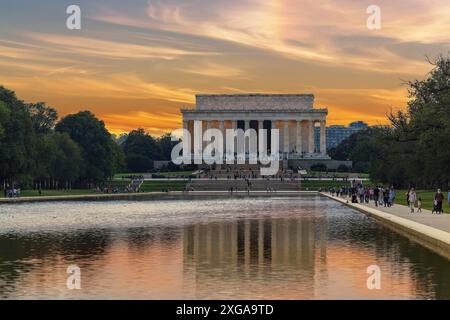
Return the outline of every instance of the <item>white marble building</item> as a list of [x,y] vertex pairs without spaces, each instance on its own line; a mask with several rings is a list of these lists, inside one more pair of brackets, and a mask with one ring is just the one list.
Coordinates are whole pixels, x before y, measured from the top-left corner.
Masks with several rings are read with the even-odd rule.
[[[251,128],[257,130],[263,128],[268,130],[268,141],[270,150],[270,129],[275,128],[279,129],[280,138],[279,145],[283,159],[329,159],[326,153],[325,128],[328,111],[326,108],[314,108],[314,94],[231,94],[205,95],[196,95],[196,106],[191,109],[182,109],[183,121],[183,128],[189,130],[193,137],[194,120],[201,120],[203,129],[214,128],[222,130],[239,128],[245,130]],[[315,149],[315,138],[314,129],[315,125],[320,127],[320,137],[319,150]]]

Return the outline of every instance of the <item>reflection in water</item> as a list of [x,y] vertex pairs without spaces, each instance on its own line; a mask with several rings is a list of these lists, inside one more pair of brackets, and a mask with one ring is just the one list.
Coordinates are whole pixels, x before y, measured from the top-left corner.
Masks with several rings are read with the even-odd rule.
[[[223,298],[247,299],[388,298],[450,299],[450,262],[401,236],[388,230],[367,217],[328,199],[312,196],[297,198],[279,198],[217,199],[186,201],[71,203],[3,207],[0,216],[0,298],[148,298],[152,299]],[[82,290],[66,290],[66,269],[69,264],[78,264],[82,271]],[[368,290],[366,285],[368,265],[377,264],[382,269],[381,290]]]
[[[325,225],[325,219],[303,219],[287,218],[271,219],[267,218],[256,220],[241,220],[216,224],[187,226],[184,231],[184,271],[186,276],[195,275],[196,290],[200,297],[208,298],[212,294],[217,298],[221,297],[222,292],[233,292],[238,287],[246,298],[253,298],[271,281],[274,275],[276,283],[284,280],[280,277],[284,272],[289,273],[289,279],[297,278],[296,285],[301,286],[303,291],[307,288],[314,289],[314,278],[316,246],[320,247],[319,253],[322,261],[326,258],[326,242],[324,236],[316,244],[314,228],[317,226],[323,229]],[[217,281],[219,273],[228,279],[222,284],[221,293],[216,290],[220,287]],[[244,286],[255,286],[254,279],[261,281],[256,284],[256,290]],[[266,291],[262,296],[273,294]]]

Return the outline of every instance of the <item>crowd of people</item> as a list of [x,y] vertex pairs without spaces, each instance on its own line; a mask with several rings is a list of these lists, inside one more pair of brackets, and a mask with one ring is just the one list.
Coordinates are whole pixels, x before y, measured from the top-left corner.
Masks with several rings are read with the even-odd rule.
[[339,197],[347,197],[351,198],[351,203],[364,203],[368,204],[370,201],[374,201],[375,206],[379,206],[390,207],[394,205],[396,195],[395,190],[393,186],[389,187],[380,186],[370,187],[365,187],[360,183],[355,183],[353,182],[351,187],[347,187],[343,186],[339,188],[330,188],[330,193]]
[[11,198],[20,197],[21,193],[21,189],[19,188],[13,188],[9,189],[5,188],[4,191],[4,197],[7,198]]
[[[352,203],[364,203],[369,204],[372,200],[377,208],[379,206],[390,207],[394,205],[396,196],[396,192],[393,186],[389,187],[381,186],[369,187],[365,187],[360,183],[353,182],[351,187],[347,187],[343,186],[339,188],[330,187],[329,192],[334,196],[348,198],[350,198]],[[416,208],[418,213],[422,213],[422,199],[417,194],[416,189],[412,187],[405,193],[406,201],[411,213],[414,213]],[[440,188],[438,189],[434,196],[433,203],[432,213],[440,214],[444,213],[443,208],[443,204],[445,197]],[[449,207],[450,205],[450,190],[448,195]]]
[[[414,213],[414,209],[417,208],[417,212],[422,212],[422,200],[417,194],[415,190],[415,188],[411,188],[405,193],[407,203],[411,213]],[[443,193],[442,193],[441,189],[437,189],[437,191],[434,196],[433,203],[432,214],[442,214],[444,213],[443,208],[443,202],[445,198]],[[450,205],[450,192],[449,190],[448,196],[449,202],[449,207]]]

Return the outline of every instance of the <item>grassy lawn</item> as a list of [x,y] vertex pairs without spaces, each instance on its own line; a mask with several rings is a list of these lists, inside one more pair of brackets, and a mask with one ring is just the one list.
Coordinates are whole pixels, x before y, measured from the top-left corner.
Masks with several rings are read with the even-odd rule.
[[[172,191],[182,191],[187,183],[183,181],[145,181],[141,187],[141,191],[146,192],[159,192],[166,189],[170,189]],[[92,190],[86,189],[73,189],[71,190],[42,190],[42,196],[56,196],[79,195],[86,195],[96,193]],[[113,188],[118,187],[122,192],[129,183],[128,181],[115,181],[111,183],[106,183],[105,186],[110,186]],[[21,197],[30,197],[39,196],[38,190],[21,190]],[[1,191],[0,198],[4,198],[4,193]]]
[[[71,190],[42,190],[42,195],[40,196],[57,196],[76,195],[81,195],[92,194],[95,192],[94,191],[86,189],[73,189]],[[21,193],[21,197],[30,197],[39,196],[38,190],[22,190]],[[4,197],[4,193],[2,192],[0,196],[2,198]]]
[[143,176],[145,174],[149,174],[147,173],[118,173],[114,175],[114,179],[122,179],[129,176]]
[[[192,175],[192,171],[177,171],[175,172],[157,172],[153,174],[155,174],[160,175],[166,177],[177,177],[175,176],[183,177],[187,177],[191,175]],[[126,177],[132,176],[136,176],[151,175],[152,173],[119,173],[114,175],[114,179],[116,180],[129,179]]]
[[[422,208],[430,210],[432,210],[435,192],[436,191],[422,190],[418,190],[417,192],[416,190],[417,196],[417,197],[422,199]],[[397,190],[396,192],[396,196],[395,203],[407,206],[406,196],[405,193],[406,195],[407,190]],[[444,193],[445,199],[443,203],[443,209],[445,213],[450,213],[450,207],[448,206],[447,193],[446,191],[442,192]]]
[[334,176],[339,178],[346,177],[353,175],[356,175],[361,178],[369,178],[369,174],[367,173],[363,173],[343,172],[327,172],[329,173],[318,171],[314,171],[308,170],[308,175],[315,177],[332,177]]
[[[309,190],[318,190],[319,188],[325,191],[326,190],[332,187],[337,188],[339,188],[343,186],[345,187],[349,187],[350,185],[351,179],[347,180],[349,181],[344,181],[338,180],[340,181],[320,180],[313,180],[301,181],[301,189],[305,191],[307,187],[308,189]],[[374,184],[375,183],[369,181],[365,181],[363,186],[373,186]]]

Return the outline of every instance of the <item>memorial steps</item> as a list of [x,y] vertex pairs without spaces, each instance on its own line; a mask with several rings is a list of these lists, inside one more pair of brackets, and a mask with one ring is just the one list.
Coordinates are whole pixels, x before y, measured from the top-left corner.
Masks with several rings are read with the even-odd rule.
[[[247,181],[242,179],[218,180],[213,179],[209,180],[193,180],[187,185],[195,191],[227,191],[232,188],[238,191],[247,191],[248,185]],[[250,191],[268,191],[268,189],[275,191],[299,191],[301,183],[299,181],[283,180],[276,180],[250,179],[249,181],[251,185],[250,187]]]

